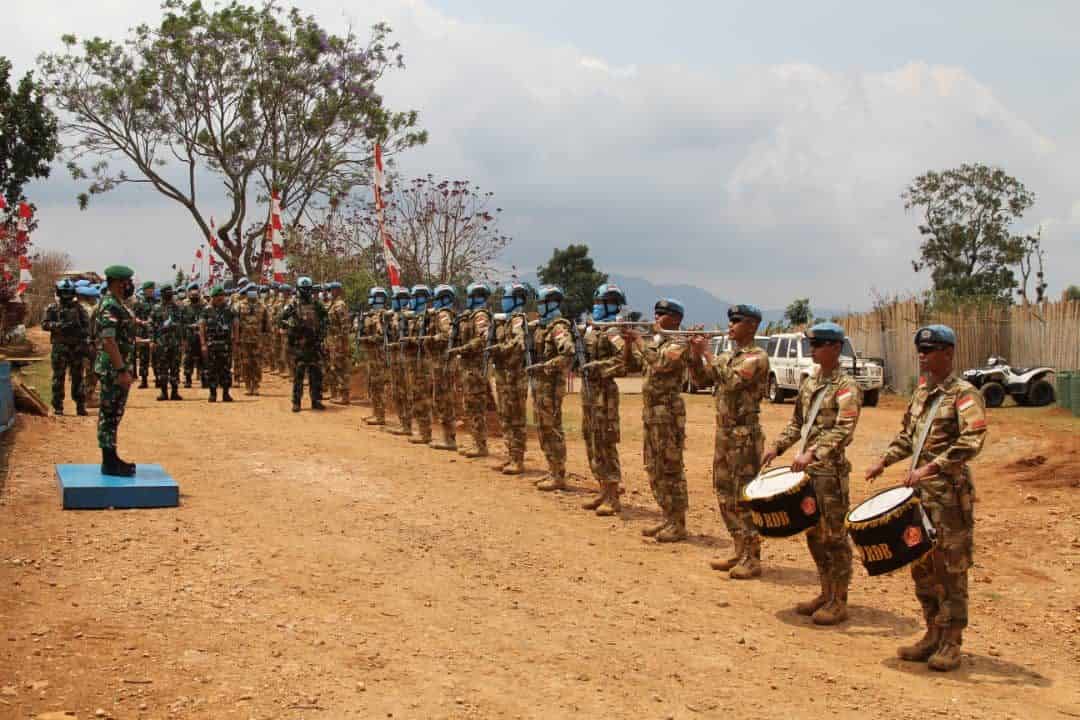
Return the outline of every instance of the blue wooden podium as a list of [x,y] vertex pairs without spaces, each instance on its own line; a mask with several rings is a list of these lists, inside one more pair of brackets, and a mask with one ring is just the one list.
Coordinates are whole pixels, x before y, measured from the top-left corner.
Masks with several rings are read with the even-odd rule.
[[135,477],[117,477],[101,475],[100,465],[56,465],[56,474],[64,509],[145,508],[174,507],[179,504],[179,485],[158,465],[137,464]]

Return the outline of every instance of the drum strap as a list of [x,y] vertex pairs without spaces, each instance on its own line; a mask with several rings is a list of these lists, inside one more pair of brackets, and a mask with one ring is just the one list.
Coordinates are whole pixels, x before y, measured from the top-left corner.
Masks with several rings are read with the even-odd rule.
[[826,385],[819,389],[815,394],[811,402],[808,415],[802,429],[802,437],[803,443],[801,452],[805,453],[807,446],[811,430],[822,405],[826,391],[828,386]]
[[924,423],[919,432],[912,456],[911,470],[917,469],[917,464],[930,431],[938,409],[944,399],[945,395],[943,390],[933,401],[927,414]]

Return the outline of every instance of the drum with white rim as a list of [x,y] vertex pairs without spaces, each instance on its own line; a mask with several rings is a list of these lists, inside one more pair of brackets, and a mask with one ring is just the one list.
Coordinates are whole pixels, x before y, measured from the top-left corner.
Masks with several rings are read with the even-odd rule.
[[923,557],[933,548],[934,530],[914,489],[902,486],[896,486],[882,491],[868,498],[851,510],[846,517],[846,525],[853,542],[859,551],[863,563],[869,575],[873,576],[891,572]]
[[812,482],[808,474],[792,471],[790,467],[777,467],[761,473],[744,488],[741,500],[750,507],[753,521],[761,535],[771,537],[788,537],[804,531],[816,525],[821,516]]

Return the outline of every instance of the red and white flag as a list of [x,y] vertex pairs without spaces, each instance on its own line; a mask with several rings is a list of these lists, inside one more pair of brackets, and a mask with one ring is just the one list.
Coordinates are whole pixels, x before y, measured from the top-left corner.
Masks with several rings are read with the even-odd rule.
[[29,287],[32,281],[30,258],[25,254],[19,255],[19,282],[16,291],[17,296],[23,294]]
[[208,238],[209,244],[211,248],[216,250],[217,248],[216,228],[213,216],[211,216],[210,221],[210,232]]
[[400,286],[400,267],[393,252],[393,243],[389,233],[385,230],[384,219],[384,207],[383,192],[384,172],[381,145],[376,142],[375,149],[375,172],[374,193],[379,235],[382,239],[383,245],[384,258],[387,268],[391,286]]
[[18,209],[18,214],[16,238],[16,251],[18,255],[19,279],[16,291],[16,295],[22,295],[29,287],[32,280],[30,259],[27,254],[27,247],[29,243],[29,221],[32,216],[32,209],[28,203],[20,202]]
[[271,214],[269,232],[271,255],[272,280],[279,283],[284,282],[286,270],[285,255],[281,233],[282,227],[280,201],[280,195],[278,190],[273,190],[271,198]]

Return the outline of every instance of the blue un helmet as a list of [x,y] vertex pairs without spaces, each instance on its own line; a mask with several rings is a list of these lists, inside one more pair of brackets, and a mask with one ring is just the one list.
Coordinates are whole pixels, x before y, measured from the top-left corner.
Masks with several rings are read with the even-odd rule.
[[614,320],[627,300],[624,292],[614,284],[603,284],[594,291],[593,297],[592,318],[598,322],[605,322]]
[[523,312],[528,298],[528,291],[525,285],[518,282],[512,282],[503,286],[501,300],[501,309],[503,313],[510,314],[517,312]]
[[75,299],[77,289],[74,283],[68,279],[62,279],[56,283],[55,290],[57,297],[64,303],[68,303]]
[[298,278],[296,285],[296,291],[303,300],[310,300],[314,291],[314,284],[311,278],[306,276]]
[[473,283],[467,286],[467,309],[472,310],[484,308],[487,305],[491,292],[490,288],[484,283]]
[[400,311],[405,309],[410,305],[411,297],[408,289],[402,286],[393,286],[391,297],[391,309],[395,311]]
[[380,286],[375,286],[370,289],[368,293],[368,304],[371,309],[380,310],[384,310],[386,307],[388,295],[386,289]]
[[456,298],[456,293],[453,287],[447,284],[440,284],[434,288],[433,307],[436,309],[453,308]]
[[426,284],[417,284],[412,287],[410,291],[410,309],[416,312],[420,313],[425,311],[431,298],[431,290]]
[[79,280],[75,281],[75,285],[76,289],[83,287],[90,287],[90,281],[84,278]]
[[560,287],[551,285],[541,287],[538,293],[538,302],[539,322],[542,327],[551,321],[561,316],[561,312],[560,307],[565,295],[564,291]]

